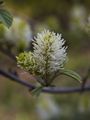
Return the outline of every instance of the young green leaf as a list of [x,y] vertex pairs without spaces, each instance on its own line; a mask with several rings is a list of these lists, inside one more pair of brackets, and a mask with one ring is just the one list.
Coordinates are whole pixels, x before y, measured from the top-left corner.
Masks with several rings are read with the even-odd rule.
[[60,72],[60,74],[63,74],[73,78],[74,79],[79,81],[80,83],[81,81],[81,77],[75,72],[71,70],[62,69]]
[[2,9],[0,9],[0,22],[2,23],[9,28],[12,24],[13,18],[11,14],[6,10]]
[[31,94],[34,96],[39,96],[43,88],[43,86],[38,86],[38,87],[33,90],[32,90]]

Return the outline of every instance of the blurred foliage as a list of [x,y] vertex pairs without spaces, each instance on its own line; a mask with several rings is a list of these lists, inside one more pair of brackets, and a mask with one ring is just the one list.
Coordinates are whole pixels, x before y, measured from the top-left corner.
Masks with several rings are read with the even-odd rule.
[[6,10],[2,9],[0,9],[0,22],[2,23],[9,28],[12,24],[13,18],[10,13]]

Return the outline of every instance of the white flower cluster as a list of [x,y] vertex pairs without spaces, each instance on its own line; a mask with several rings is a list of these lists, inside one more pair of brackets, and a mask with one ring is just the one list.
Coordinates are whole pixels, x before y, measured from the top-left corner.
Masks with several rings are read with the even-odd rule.
[[50,32],[49,30],[45,30],[42,32],[37,34],[37,36],[33,41],[34,50],[31,54],[31,52],[26,52],[19,54],[19,56],[15,58],[17,58],[17,62],[18,66],[29,71],[31,74],[32,72],[32,71],[37,75],[41,76],[43,79],[47,80],[48,78],[50,79],[51,74],[53,74],[62,68],[63,68],[63,66],[65,62],[67,57],[66,55],[67,55],[66,51],[66,47],[64,47],[65,40],[63,38],[62,40],[61,34],[57,34],[53,32]]
[[36,61],[38,65],[39,72],[45,74],[46,74],[47,71],[47,74],[50,73],[54,72],[62,68],[64,63],[66,60],[66,47],[63,46],[65,42],[64,38],[63,40],[61,34],[58,34],[57,32],[57,34],[53,32],[48,31],[50,30],[45,30],[42,32],[37,34],[37,38],[36,36],[34,41],[33,39],[34,50],[34,54],[33,52]]
[[30,42],[32,37],[32,33],[30,27],[30,26],[26,21],[21,19],[22,18],[16,17],[14,17],[13,23],[11,27],[9,28],[11,29],[6,29],[8,28],[4,27],[5,28],[4,33],[4,38],[10,42],[14,42],[13,43],[17,45],[15,46],[19,46],[19,44],[23,43],[23,45],[24,43],[27,48]]

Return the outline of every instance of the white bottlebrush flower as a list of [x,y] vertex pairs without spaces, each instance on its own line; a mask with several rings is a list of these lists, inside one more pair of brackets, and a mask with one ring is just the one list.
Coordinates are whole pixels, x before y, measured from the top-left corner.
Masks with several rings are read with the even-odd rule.
[[[43,80],[45,80],[45,84],[48,85],[52,79],[56,72],[61,70],[62,69],[67,57],[66,48],[67,47],[64,47],[65,40],[63,39],[62,38],[61,34],[56,33],[52,32],[49,31],[49,30],[45,30],[42,32],[37,34],[37,36],[33,41],[33,53],[29,52],[21,53],[17,58],[17,60],[18,66],[28,71],[32,74],[33,73],[35,73],[35,75],[40,77],[42,78],[40,82]],[[46,81],[49,80],[50,80],[50,81]]]
[[63,46],[65,42],[64,38],[63,40],[61,34],[58,34],[57,32],[57,34],[53,32],[48,31],[50,30],[45,30],[43,31],[42,32],[37,34],[37,38],[36,36],[35,39],[33,41],[34,50],[33,54],[38,66],[38,72],[44,75],[44,76],[47,75],[45,76],[49,75],[54,72],[60,70],[63,66],[63,65],[66,60],[66,47]]
[[28,46],[30,42],[32,37],[32,33],[30,27],[30,26],[26,21],[21,19],[22,18],[16,17],[14,17],[14,20],[12,26],[11,25],[10,29],[5,28],[4,33],[4,35],[5,39],[9,41],[9,42],[13,42],[13,43],[17,45],[15,46],[19,46],[20,42],[21,43],[25,44],[25,47],[29,47]]
[[39,32],[33,41],[33,52],[26,52],[22,53],[18,56],[16,57],[17,59],[17,63],[19,67],[26,70],[32,74],[34,74],[36,78],[36,79],[42,86],[37,87],[32,93],[32,94],[36,94],[36,95],[40,93],[42,89],[43,86],[47,86],[51,85],[52,81],[57,77],[57,73],[60,74],[60,73],[71,77],[75,79],[80,81],[81,79],[79,75],[74,72],[69,70],[65,70],[64,67],[64,63],[65,63],[67,59],[67,55],[66,50],[67,47],[64,46],[65,41],[62,37],[61,34],[55,33],[48,30],[45,30],[40,33]]

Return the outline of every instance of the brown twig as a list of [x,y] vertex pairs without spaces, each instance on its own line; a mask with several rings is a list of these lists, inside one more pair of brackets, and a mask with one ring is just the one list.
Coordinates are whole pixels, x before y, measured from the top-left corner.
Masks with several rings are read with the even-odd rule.
[[[42,92],[50,93],[57,94],[63,94],[76,93],[80,93],[82,89],[81,86],[79,87],[62,87],[64,88],[60,87],[44,87],[42,90]],[[9,78],[9,80],[16,82],[26,87],[27,87],[27,88],[32,90],[36,88],[37,87],[29,83],[24,80],[22,80],[16,76],[1,69],[0,70],[0,75],[4,76],[5,77]],[[84,88],[84,92],[87,91],[89,91],[90,93],[90,86],[85,86]]]

